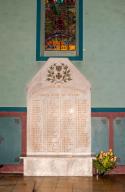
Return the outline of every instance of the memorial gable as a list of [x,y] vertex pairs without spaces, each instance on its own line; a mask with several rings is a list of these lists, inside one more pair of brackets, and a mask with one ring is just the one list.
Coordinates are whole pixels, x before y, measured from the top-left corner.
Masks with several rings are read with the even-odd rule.
[[28,85],[28,95],[29,93],[31,94],[36,93],[37,88],[39,89],[37,90],[47,87],[58,87],[58,85],[62,85],[60,86],[65,87],[77,89],[84,91],[90,91],[90,84],[89,82],[78,70],[70,61],[69,59],[53,58],[51,58],[41,67],[40,71],[36,74],[32,80]]

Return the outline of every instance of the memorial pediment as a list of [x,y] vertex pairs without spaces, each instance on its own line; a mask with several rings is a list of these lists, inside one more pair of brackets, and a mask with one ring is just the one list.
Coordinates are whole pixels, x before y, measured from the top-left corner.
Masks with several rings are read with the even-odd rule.
[[36,74],[32,80],[28,85],[28,93],[31,94],[36,94],[37,91],[38,93],[41,89],[48,88],[69,88],[84,91],[90,90],[90,84],[89,82],[77,69],[70,61],[69,59],[57,59],[51,58],[45,63],[43,67],[41,67],[40,71]]

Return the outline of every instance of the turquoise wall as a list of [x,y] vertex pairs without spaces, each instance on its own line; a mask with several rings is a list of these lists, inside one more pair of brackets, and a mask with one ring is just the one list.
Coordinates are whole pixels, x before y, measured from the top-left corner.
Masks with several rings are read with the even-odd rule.
[[[84,0],[84,42],[84,61],[78,62],[73,62],[92,84],[92,107],[125,107],[125,74],[124,76],[125,66],[124,62],[125,60],[125,42],[124,38],[125,32],[125,0]],[[35,62],[36,36],[36,0],[0,0],[0,106],[26,106],[26,84],[32,79],[33,75],[37,72],[44,62]]]

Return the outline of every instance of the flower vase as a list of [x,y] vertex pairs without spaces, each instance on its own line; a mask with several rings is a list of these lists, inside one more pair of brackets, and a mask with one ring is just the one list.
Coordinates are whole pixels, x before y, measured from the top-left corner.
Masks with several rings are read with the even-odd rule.
[[98,176],[104,176],[105,173],[103,172],[98,174],[100,175]]
[[98,178],[99,177],[103,177],[105,174],[105,172],[99,172],[98,168],[96,171],[96,177]]

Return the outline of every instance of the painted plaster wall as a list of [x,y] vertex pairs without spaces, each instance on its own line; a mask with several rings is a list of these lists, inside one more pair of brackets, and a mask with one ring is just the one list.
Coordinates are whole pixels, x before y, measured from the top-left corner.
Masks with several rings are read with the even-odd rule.
[[[124,97],[125,93],[125,77],[124,73],[125,69],[125,42],[124,38],[125,32],[125,0],[84,0],[84,28],[84,46],[85,50],[84,55],[84,61],[78,62],[73,62],[78,68],[90,81],[92,85],[92,107],[125,107],[125,101]],[[35,62],[36,36],[36,0],[0,0],[0,106],[26,106],[26,84],[31,80],[33,76],[39,69],[44,62]]]

